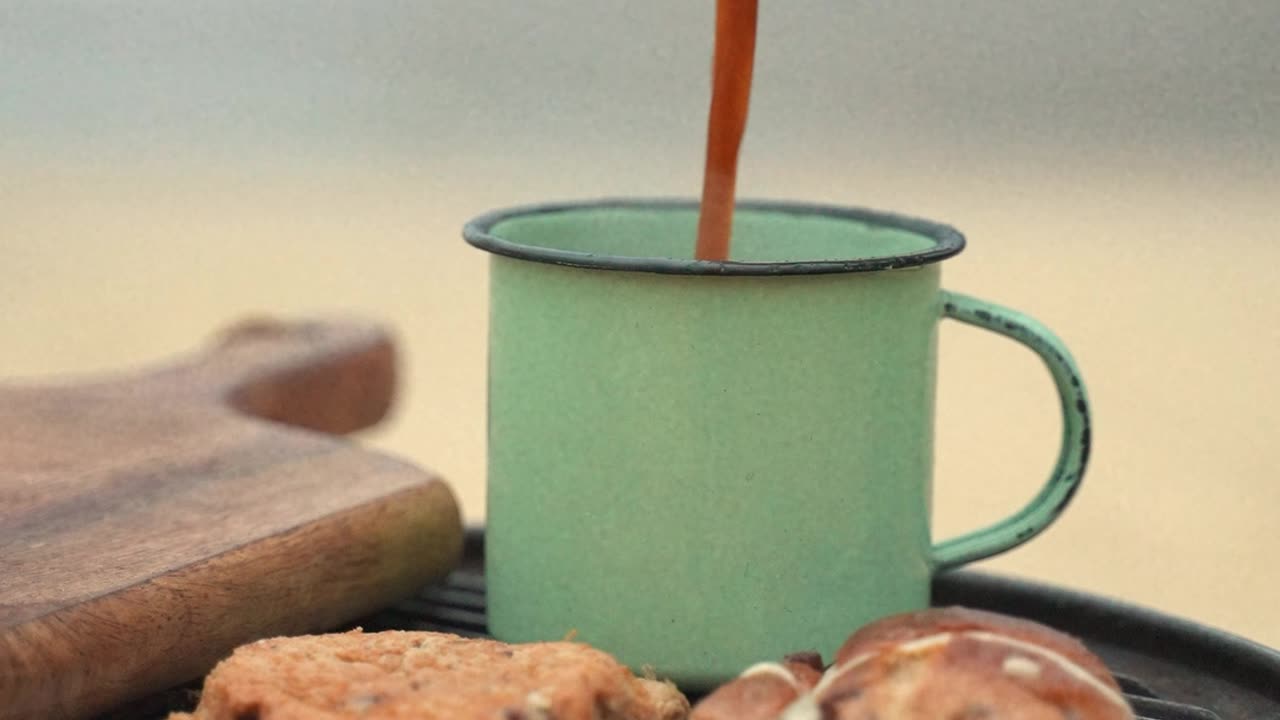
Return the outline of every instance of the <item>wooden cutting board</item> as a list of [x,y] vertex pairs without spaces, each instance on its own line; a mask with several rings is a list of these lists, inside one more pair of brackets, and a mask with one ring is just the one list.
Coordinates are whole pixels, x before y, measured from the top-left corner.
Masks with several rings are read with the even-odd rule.
[[376,423],[388,410],[393,398],[396,352],[386,332],[362,323],[255,321],[237,325],[202,352],[152,371],[61,385],[0,385],[0,719],[89,717],[121,702],[201,676],[233,647],[257,637],[329,630],[403,597],[448,572],[461,555],[461,516],[449,486],[423,470],[333,436]]

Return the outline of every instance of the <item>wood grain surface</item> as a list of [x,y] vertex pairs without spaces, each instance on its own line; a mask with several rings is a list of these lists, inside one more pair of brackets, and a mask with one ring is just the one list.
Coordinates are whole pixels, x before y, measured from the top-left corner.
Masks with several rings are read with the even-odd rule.
[[395,348],[383,329],[358,322],[281,322],[254,319],[234,326],[201,352],[155,370],[80,382],[0,387],[0,718],[77,718],[198,676],[238,644],[261,636],[324,630],[383,606],[447,572],[461,553],[462,521],[451,488],[427,471],[332,436],[374,424],[389,410],[395,390]]

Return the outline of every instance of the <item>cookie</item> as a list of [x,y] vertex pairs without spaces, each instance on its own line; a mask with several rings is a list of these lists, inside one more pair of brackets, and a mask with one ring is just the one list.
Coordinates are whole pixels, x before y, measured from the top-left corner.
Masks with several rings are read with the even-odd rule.
[[689,701],[671,684],[637,677],[608,654],[577,642],[507,644],[493,640],[464,638],[444,633],[392,631],[373,633],[354,631],[349,633],[267,639],[242,646],[209,673],[195,713],[171,715],[170,720],[493,720],[681,720],[687,716]]

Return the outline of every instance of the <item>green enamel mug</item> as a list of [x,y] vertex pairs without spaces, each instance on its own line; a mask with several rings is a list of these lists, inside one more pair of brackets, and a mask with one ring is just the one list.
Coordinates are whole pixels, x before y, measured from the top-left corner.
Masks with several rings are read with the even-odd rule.
[[[688,688],[710,687],[754,663],[802,649],[830,656],[853,629],[880,616],[928,606],[933,574],[1008,550],[1039,534],[1062,512],[1081,483],[1089,452],[1090,424],[1085,386],[1065,345],[1043,325],[1022,313],[940,288],[940,262],[964,249],[963,235],[943,224],[869,210],[792,203],[741,202],[735,213],[730,261],[693,260],[698,205],[682,200],[601,200],[498,210],[467,223],[464,238],[490,254],[487,529],[486,554],[490,632],[504,641],[558,641],[571,633],[637,669],[648,667]],[[1027,346],[1045,362],[1061,400],[1062,444],[1052,475],[1031,502],[1000,523],[935,544],[930,529],[937,330],[943,317],[992,331]]]

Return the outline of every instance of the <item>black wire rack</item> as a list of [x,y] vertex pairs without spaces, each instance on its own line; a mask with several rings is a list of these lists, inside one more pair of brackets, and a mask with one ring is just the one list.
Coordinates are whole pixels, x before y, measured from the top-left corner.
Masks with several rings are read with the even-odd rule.
[[[1078,637],[1112,669],[1137,717],[1147,720],[1206,720],[1280,719],[1280,653],[1237,636],[1139,607],[1075,591],[961,569],[938,577],[933,584],[934,605],[962,605],[1032,619]],[[372,632],[391,629],[436,631],[476,637],[487,636],[483,532],[479,528],[468,531],[463,564],[443,581],[423,589],[418,595],[351,624]],[[198,683],[161,693],[104,716],[99,720],[160,720],[173,710],[190,710],[198,698]]]

